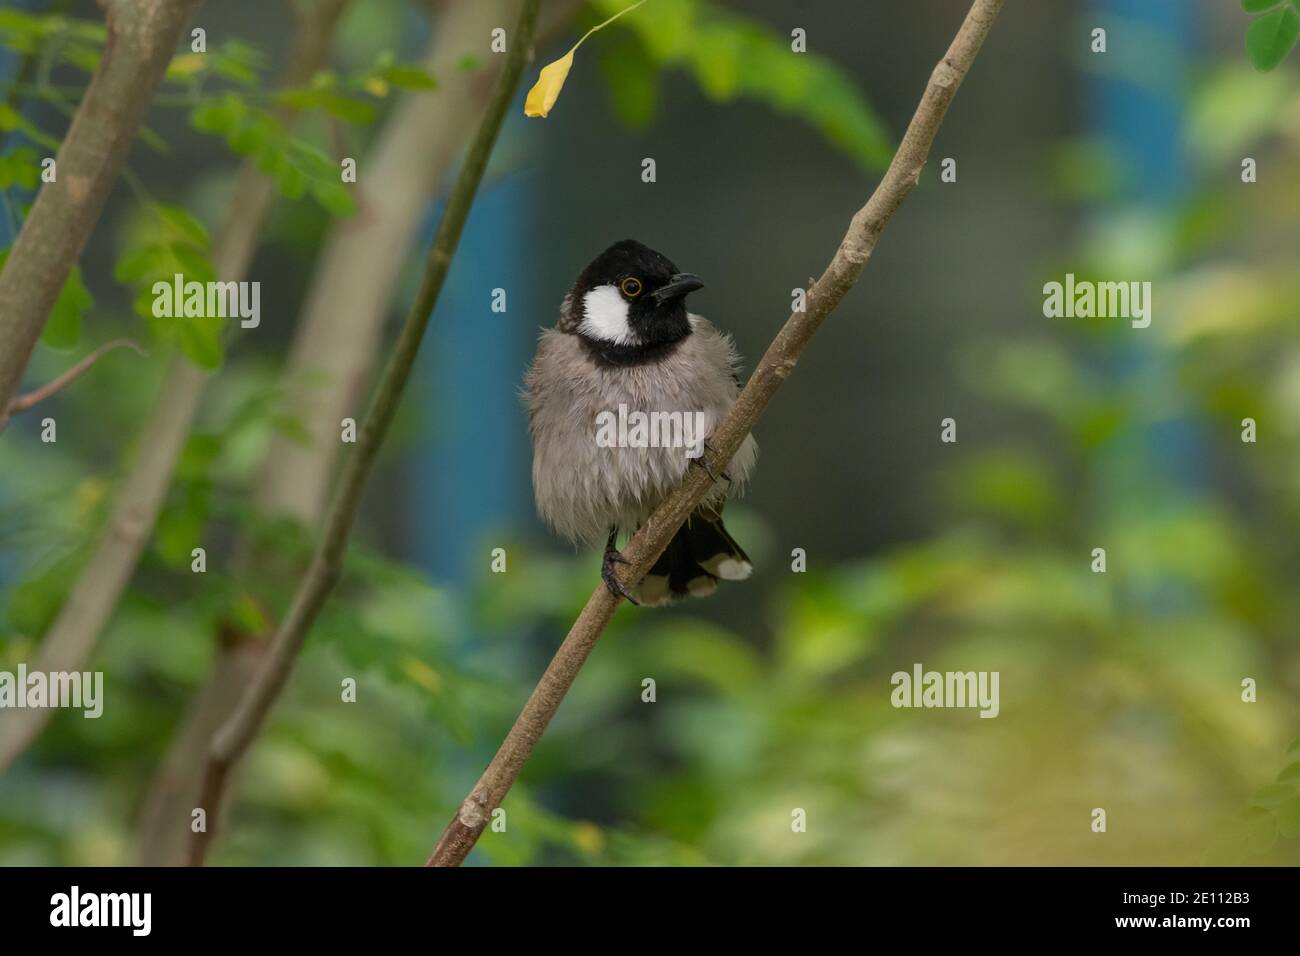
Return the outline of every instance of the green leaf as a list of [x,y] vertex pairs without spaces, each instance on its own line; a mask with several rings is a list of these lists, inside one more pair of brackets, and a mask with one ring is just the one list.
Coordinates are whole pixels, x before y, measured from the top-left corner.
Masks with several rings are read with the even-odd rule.
[[245,155],[254,155],[272,145],[273,130],[257,118],[251,118],[236,124],[226,132],[225,139],[228,147],[234,152]]
[[308,177],[299,169],[290,164],[285,164],[278,169],[276,176],[277,185],[282,195],[289,199],[298,199],[305,195],[309,182]]
[[177,324],[176,343],[182,354],[199,368],[210,371],[220,367],[222,359],[222,349],[221,334],[226,320],[216,317],[173,319]]
[[176,472],[178,478],[191,482],[206,481],[210,474],[223,449],[223,436],[212,432],[195,432],[187,440],[177,463]]
[[272,625],[261,607],[251,595],[242,591],[233,596],[226,606],[225,615],[231,626],[242,634],[262,634]]
[[635,130],[643,129],[651,123],[657,111],[660,91],[659,74],[640,43],[611,43],[598,59],[616,116],[628,127]]
[[1278,832],[1278,820],[1272,813],[1256,810],[1247,812],[1246,835],[1246,840],[1249,847],[1254,853],[1262,853],[1271,848],[1276,841]]
[[[337,216],[349,216],[356,210],[350,191],[341,183],[339,165],[313,143],[290,135],[270,113],[249,106],[236,96],[227,96],[218,103],[195,110],[191,115],[191,125],[203,132],[223,136],[232,150],[253,157],[259,169],[273,177],[280,193],[288,199],[299,199],[309,194],[328,212]],[[331,75],[320,73],[310,88],[301,88],[281,93],[276,101],[297,109],[323,108],[326,112],[341,110],[356,119],[373,117],[374,109],[371,104],[331,92],[334,81]],[[137,266],[132,270],[138,274],[142,269]]]
[[40,182],[40,156],[29,147],[20,146],[8,154],[0,157],[0,192],[15,186],[25,190],[35,190]]
[[323,93],[320,99],[320,104],[327,114],[349,123],[366,124],[373,122],[376,114],[374,106],[370,103],[351,97],[335,93]]
[[1259,13],[1277,6],[1282,0],[1241,0],[1241,5],[1244,11],[1251,13]]
[[195,217],[182,207],[162,204],[153,207],[156,213],[171,232],[177,242],[184,243],[200,248],[208,248],[209,236],[206,227]]
[[1277,810],[1277,827],[1282,836],[1289,838],[1300,836],[1300,797],[1296,797],[1280,805]]
[[159,517],[154,535],[154,548],[166,567],[177,569],[189,567],[192,559],[191,551],[203,538],[203,531],[206,514],[192,506],[165,509]]
[[1291,784],[1276,783],[1266,785],[1255,791],[1250,800],[1251,806],[1271,809],[1279,806],[1283,803],[1297,795],[1296,786]]
[[1273,69],[1285,58],[1300,37],[1300,14],[1294,6],[1288,5],[1257,18],[1248,26],[1246,34],[1246,46],[1249,57],[1255,69],[1266,72]]
[[355,203],[350,191],[341,182],[317,181],[312,186],[311,191],[314,199],[332,215],[340,217],[347,217],[355,214]]
[[20,633],[41,634],[45,632],[62,606],[85,558],[83,552],[72,550],[17,585],[9,594],[4,616],[8,624]]
[[265,61],[265,56],[256,48],[236,40],[226,40],[219,48],[208,53],[213,72],[243,86],[254,87],[261,82],[259,71]]
[[147,126],[141,126],[138,131],[138,135],[142,143],[156,153],[163,155],[169,154],[171,147],[167,140]]
[[55,350],[67,350],[76,346],[81,337],[82,319],[93,305],[93,298],[82,282],[79,266],[74,266],[59,294],[41,337],[41,343]]
[[[83,283],[79,266],[74,265],[66,280],[52,309],[41,336],[42,344],[56,350],[64,351],[75,347],[80,339],[83,315],[93,306],[93,298]],[[0,250],[0,271],[7,260],[10,249]]]
[[207,283],[217,278],[209,256],[209,237],[203,224],[181,207],[151,204],[136,217],[128,231],[128,238],[113,271],[116,280],[134,289],[134,310],[147,320],[152,334],[157,340],[174,345],[187,359],[205,370],[215,369],[221,362],[223,329],[229,320],[214,316],[185,316],[180,302],[173,305],[180,314],[160,317],[153,314],[155,283],[164,282],[171,286],[178,273],[187,282]]
[[0,103],[0,131],[19,131],[36,143],[56,152],[61,145],[59,140],[46,134],[38,127],[27,119],[14,108],[4,103]]
[[229,93],[217,99],[203,101],[190,112],[190,124],[200,132],[217,135],[225,135],[247,112],[247,107],[237,94]]
[[310,87],[281,90],[275,96],[275,102],[295,110],[304,111],[319,108],[325,94],[322,90]]
[[1277,776],[1277,782],[1283,784],[1288,784],[1294,786],[1300,786],[1300,762],[1295,762],[1283,769]]
[[393,65],[385,68],[378,73],[380,77],[396,87],[415,90],[432,90],[436,88],[437,84],[435,79],[423,69],[417,66],[403,65]]
[[[752,99],[799,118],[815,127],[825,140],[852,158],[864,171],[885,168],[893,153],[886,127],[846,72],[831,60],[813,53],[793,53],[789,37],[707,0],[656,0],[654,16],[629,16],[616,22],[636,35],[650,61],[660,68],[677,66],[688,70],[708,97],[724,103],[740,98]],[[607,16],[626,7],[625,0],[594,0],[598,12]]]

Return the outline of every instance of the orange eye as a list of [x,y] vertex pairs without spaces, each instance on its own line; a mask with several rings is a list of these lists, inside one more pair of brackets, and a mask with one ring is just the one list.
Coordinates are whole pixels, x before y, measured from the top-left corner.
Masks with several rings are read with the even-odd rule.
[[642,282],[637,278],[633,277],[629,277],[622,280],[621,287],[623,293],[630,298],[635,298],[642,292]]

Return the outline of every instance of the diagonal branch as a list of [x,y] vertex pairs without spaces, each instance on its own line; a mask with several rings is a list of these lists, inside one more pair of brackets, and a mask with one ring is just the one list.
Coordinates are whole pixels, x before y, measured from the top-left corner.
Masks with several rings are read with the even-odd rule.
[[395,415],[425,331],[447,275],[471,207],[522,72],[531,58],[540,0],[523,0],[519,20],[509,41],[509,50],[448,202],[426,262],[421,288],[403,325],[398,341],[379,381],[355,449],[345,467],[312,561],[272,642],[264,665],[233,715],[211,739],[198,805],[207,811],[207,828],[191,837],[189,863],[200,866],[215,835],[230,772],[260,732],[268,714],[286,684],[298,654],[316,618],[340,576],[346,545],[366,481]]
[[[686,479],[655,511],[623,551],[629,563],[628,581],[640,581],[713,482],[709,475],[724,469],[794,366],[815,332],[855,283],[890,218],[915,187],[945,113],[1001,9],[1004,0],[975,0],[947,53],[933,71],[919,105],[882,180],[865,205],[855,215],[833,259],[807,295],[806,311],[790,314],[727,416],[708,440],[712,452],[705,468],[691,470]],[[591,596],[532,693],[499,750],[440,838],[426,866],[456,866],[461,864],[479,838],[494,809],[502,802],[620,603],[602,584]]]
[[[320,254],[290,348],[283,378],[288,387],[287,413],[301,422],[310,440],[274,435],[258,475],[254,498],[259,511],[290,517],[317,528],[326,509],[342,446],[337,437],[338,421],[355,414],[374,379],[383,332],[404,264],[409,261],[430,202],[445,186],[447,175],[471,135],[492,88],[501,57],[489,57],[480,69],[468,73],[456,66],[494,25],[507,22],[515,0],[481,0],[438,5],[425,65],[439,81],[436,93],[410,95],[394,109],[366,159],[359,216],[333,224]],[[574,0],[549,0],[541,10],[535,47],[544,48],[552,36],[570,25],[578,5]]]
[[[318,531],[325,511],[341,444],[329,424],[354,413],[374,375],[383,327],[403,263],[415,248],[419,224],[429,202],[437,195],[482,114],[501,63],[495,56],[470,73],[456,66],[514,7],[514,0],[480,0],[476,3],[439,4],[431,13],[431,37],[422,62],[439,82],[437,94],[414,91],[398,103],[374,141],[364,163],[371,186],[361,191],[359,216],[332,224],[295,329],[282,379],[303,383],[315,372],[326,380],[317,388],[294,389],[290,413],[301,420],[313,440],[304,444],[276,436],[267,447],[252,495],[258,510],[269,517],[288,517]],[[178,865],[184,863],[209,740],[233,712],[264,658],[274,625],[253,635],[225,625],[219,631],[213,664],[172,741],[143,802],[138,831],[139,860],[142,865]],[[246,536],[233,545],[237,581],[254,591],[280,580],[294,581],[304,571],[255,548]],[[541,49],[574,18],[579,0],[552,0],[540,13],[535,47]]]
[[135,342],[123,339],[111,341],[97,348],[72,367],[45,385],[16,397],[10,403],[8,411],[11,416],[28,410],[41,401],[50,397],[83,375],[105,354],[118,348],[125,347],[133,349],[140,356],[148,356]]
[[101,213],[110,190],[177,45],[182,29],[203,0],[140,0],[129,3],[115,1],[106,5],[108,39],[103,54],[56,157],[56,180],[42,187],[0,274],[0,433],[5,428],[28,361],[60,292]]
[[[439,82],[438,100],[423,92],[412,92],[395,107],[365,158],[366,179],[381,185],[361,190],[359,216],[333,223],[318,259],[281,379],[295,383],[318,371],[328,383],[293,402],[290,413],[303,421],[313,439],[306,447],[277,435],[269,444],[251,496],[266,516],[293,518],[316,530],[321,521],[340,443],[325,433],[328,423],[350,415],[371,375],[392,290],[415,237],[421,210],[455,158],[452,144],[466,143],[491,85],[455,66],[473,40],[487,34],[505,8],[503,0],[477,5],[453,4],[430,18],[432,36],[423,62]],[[181,865],[186,859],[191,812],[196,803],[209,740],[231,714],[263,661],[271,632],[244,633],[223,624],[218,631],[213,664],[172,740],[143,801],[138,830],[139,862],[143,865]],[[236,577],[245,587],[264,587],[271,581],[289,580],[290,569],[252,546],[248,537],[241,535],[234,546]]]

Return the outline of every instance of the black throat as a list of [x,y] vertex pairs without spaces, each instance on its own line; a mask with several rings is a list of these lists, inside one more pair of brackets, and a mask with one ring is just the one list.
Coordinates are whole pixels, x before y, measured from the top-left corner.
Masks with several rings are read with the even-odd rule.
[[622,367],[648,364],[660,361],[673,353],[690,333],[689,328],[684,334],[671,340],[644,344],[626,345],[595,340],[578,333],[578,337],[589,354],[599,362],[603,364]]

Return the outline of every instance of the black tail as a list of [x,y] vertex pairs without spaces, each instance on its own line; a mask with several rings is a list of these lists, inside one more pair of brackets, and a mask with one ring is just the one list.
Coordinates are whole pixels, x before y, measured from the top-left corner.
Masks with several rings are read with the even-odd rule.
[[634,591],[639,602],[651,606],[667,604],[686,596],[704,597],[716,591],[718,580],[745,580],[752,572],[752,564],[744,551],[729,534],[718,514],[702,507],[694,512],[677,532],[664,552]]

